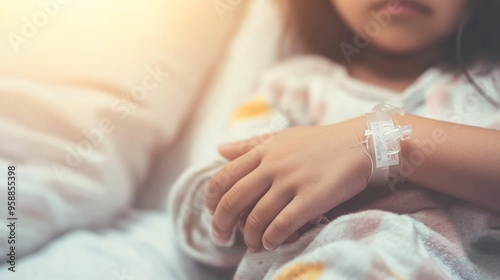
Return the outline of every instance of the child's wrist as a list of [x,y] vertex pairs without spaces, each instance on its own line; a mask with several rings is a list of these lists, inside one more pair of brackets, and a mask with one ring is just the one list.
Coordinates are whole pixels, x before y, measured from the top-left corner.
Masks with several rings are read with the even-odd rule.
[[373,186],[382,186],[387,185],[390,177],[399,177],[402,159],[401,151],[406,148],[405,142],[409,137],[412,131],[412,126],[399,121],[398,114],[400,117],[404,116],[404,109],[385,104],[381,104],[374,107],[374,109],[366,114],[366,124],[365,139],[364,143],[367,150],[367,155],[371,158],[372,169],[368,185]]
[[[366,153],[363,149],[359,149],[359,154],[361,159],[360,164],[359,170],[361,170],[360,177],[363,181],[363,185],[368,185],[368,183],[372,173],[372,161],[370,157],[367,157]],[[357,146],[356,143],[360,143],[364,141],[365,137],[366,123],[366,116],[362,116],[351,120],[350,124],[354,129],[355,135],[355,139],[353,139],[353,146]]]

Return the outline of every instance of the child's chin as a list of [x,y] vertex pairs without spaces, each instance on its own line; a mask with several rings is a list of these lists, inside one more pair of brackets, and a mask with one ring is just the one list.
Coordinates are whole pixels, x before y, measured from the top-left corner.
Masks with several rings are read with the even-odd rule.
[[385,40],[387,41],[382,41],[374,42],[374,46],[378,49],[384,52],[389,54],[405,56],[406,55],[413,55],[417,53],[420,53],[428,49],[428,46],[407,40],[406,41],[400,40],[389,40],[391,41]]

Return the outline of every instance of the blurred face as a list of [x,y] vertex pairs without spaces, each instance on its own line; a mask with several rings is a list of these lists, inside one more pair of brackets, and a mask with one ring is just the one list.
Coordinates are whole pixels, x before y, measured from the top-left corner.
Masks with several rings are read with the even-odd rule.
[[468,0],[330,0],[346,25],[350,27],[353,32],[369,42],[358,42],[358,47],[369,44],[383,51],[400,54],[407,54],[424,50],[440,43],[454,33],[465,16],[468,6]]

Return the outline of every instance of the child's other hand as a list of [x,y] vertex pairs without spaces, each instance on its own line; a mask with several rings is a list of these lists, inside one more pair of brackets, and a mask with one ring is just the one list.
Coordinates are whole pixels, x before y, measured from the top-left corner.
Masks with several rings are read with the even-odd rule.
[[209,209],[214,212],[212,227],[214,237],[223,240],[227,240],[240,219],[245,216],[244,237],[246,245],[253,250],[259,250],[263,247],[271,251],[283,243],[309,221],[321,215],[365,189],[371,172],[371,162],[369,158],[358,144],[364,139],[363,132],[366,125],[364,118],[358,118],[331,126],[295,127],[273,135],[262,141],[254,139],[219,147],[221,154],[229,159],[235,159],[212,177],[206,193],[206,203]]

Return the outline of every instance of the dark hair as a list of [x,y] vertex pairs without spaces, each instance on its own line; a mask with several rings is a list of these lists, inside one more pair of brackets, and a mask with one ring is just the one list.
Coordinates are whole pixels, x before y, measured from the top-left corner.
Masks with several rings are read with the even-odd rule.
[[[500,0],[469,0],[471,6],[469,8],[470,13],[464,19],[464,23],[454,36],[447,41],[448,47],[442,66],[449,70],[462,71],[481,94],[485,94],[477,86],[466,69],[478,61],[484,61],[489,71],[500,63]],[[331,3],[331,0],[276,0],[286,14],[286,44],[301,42],[306,51],[327,57],[336,61],[341,62],[345,59],[340,48],[341,42],[352,42],[354,35],[343,22]],[[495,106],[499,106],[497,102],[493,101]]]
[[[335,60],[344,59],[339,46],[341,42],[352,42],[353,34],[342,21],[329,0],[278,0],[287,13],[287,33],[305,45],[306,49],[310,52],[325,56]],[[480,59],[493,63],[500,63],[500,0],[471,0],[470,14],[467,23],[463,29],[461,48],[462,52],[461,61],[467,66]],[[459,63],[456,53],[457,35],[450,38],[448,55],[445,59],[448,66],[457,67]]]

